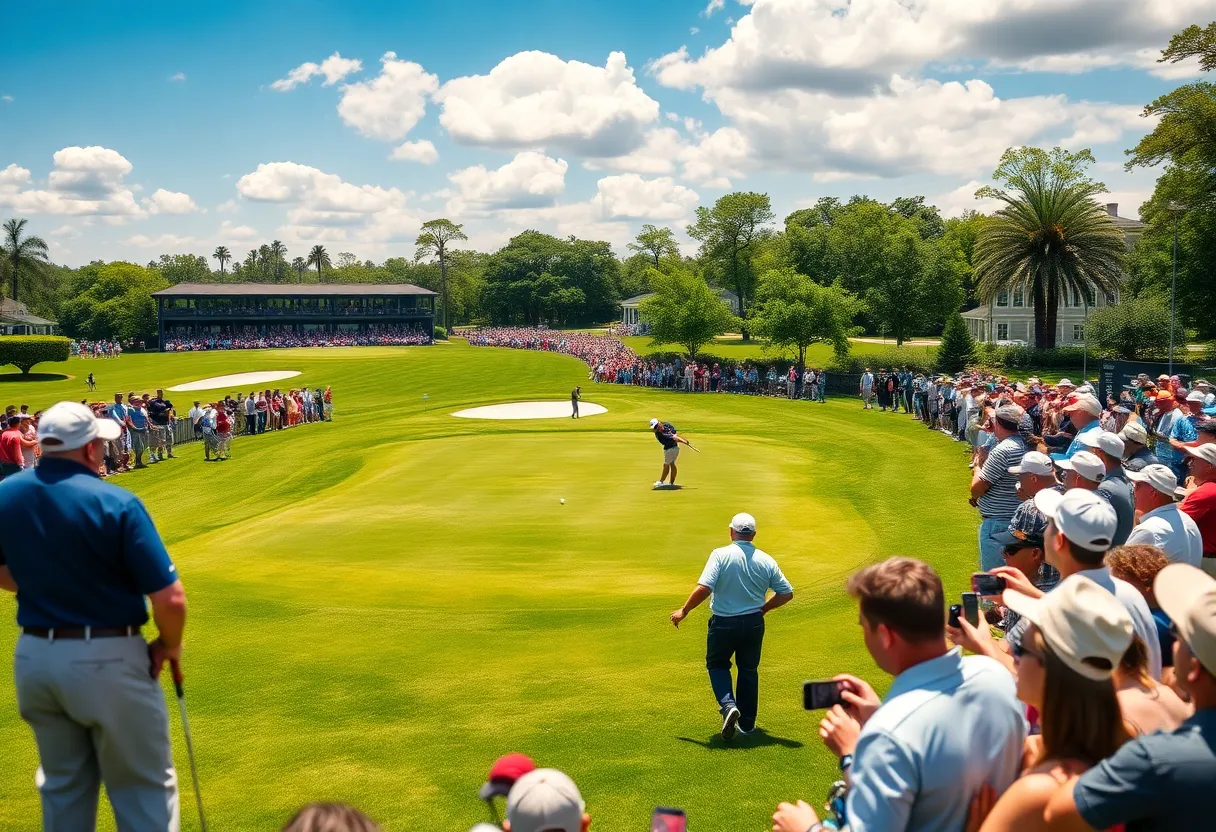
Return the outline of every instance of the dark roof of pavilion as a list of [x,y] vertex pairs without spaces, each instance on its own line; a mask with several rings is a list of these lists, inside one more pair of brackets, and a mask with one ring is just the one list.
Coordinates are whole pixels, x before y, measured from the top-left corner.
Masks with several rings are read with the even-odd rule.
[[259,283],[213,284],[182,283],[152,294],[159,297],[228,296],[302,297],[335,296],[366,296],[437,295],[434,292],[412,284],[265,284]]

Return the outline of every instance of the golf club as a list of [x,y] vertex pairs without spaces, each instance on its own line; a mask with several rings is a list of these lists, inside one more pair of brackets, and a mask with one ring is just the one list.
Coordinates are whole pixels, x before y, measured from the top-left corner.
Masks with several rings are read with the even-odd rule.
[[171,667],[174,685],[179,706],[180,715],[187,747],[189,761],[201,828],[205,832],[207,828],[201,795],[193,746],[184,697],[183,678],[179,662],[171,662]]
[[692,449],[695,452],[700,453],[700,450],[695,446],[691,444],[693,443],[688,443],[688,447]]

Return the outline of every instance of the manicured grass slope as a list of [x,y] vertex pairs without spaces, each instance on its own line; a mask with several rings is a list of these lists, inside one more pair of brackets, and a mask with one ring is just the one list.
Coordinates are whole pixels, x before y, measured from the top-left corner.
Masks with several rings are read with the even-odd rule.
[[[953,444],[902,416],[862,412],[854,400],[835,400],[824,406],[733,396],[692,396],[587,384],[582,363],[562,356],[472,348],[457,341],[427,348],[127,356],[116,362],[69,362],[69,381],[0,384],[0,399],[43,407],[61,398],[82,399],[86,373],[96,372],[100,391],[147,389],[236,371],[303,370],[299,382],[335,388],[336,422],[235,442],[231,462],[203,464],[201,446],[185,446],[183,459],[114,480],[143,497],[170,546],[191,597],[185,673],[209,826],[222,830],[275,830],[300,803],[321,798],[350,800],[394,830],[463,830],[486,817],[475,792],[495,756],[518,749],[575,777],[601,830],[643,829],[654,804],[686,806],[697,830],[763,830],[777,801],[801,796],[820,804],[836,765],[818,741],[815,716],[801,711],[800,682],[848,670],[888,685],[865,652],[843,581],[857,566],[896,553],[926,557],[942,571],[951,595],[962,590],[974,560],[974,519],[963,498],[967,472]],[[705,608],[676,632],[666,620],[694,583],[710,549],[725,543],[728,518],[741,509],[758,515],[761,547],[776,555],[797,590],[795,602],[770,618],[761,681],[761,735],[726,747],[715,737],[718,718],[703,666]],[[17,715],[12,683],[0,683],[0,829],[38,829],[33,737]],[[447,414],[462,407],[535,398],[565,398],[575,383],[610,412],[582,421],[491,422],[456,419]],[[681,455],[682,492],[652,492],[662,457],[644,424],[653,415],[672,421],[704,451]],[[192,795],[183,794],[184,829],[198,829]],[[0,654],[10,655],[16,628],[0,626]],[[174,737],[179,772],[187,785],[185,745]],[[0,597],[0,619],[12,622],[14,603]],[[176,394],[183,412],[194,396]]]
[[[735,361],[784,359],[790,360],[796,357],[796,351],[767,349],[765,343],[754,339],[745,343],[739,339],[719,338],[705,347],[703,353]],[[654,345],[649,336],[631,336],[621,339],[638,354],[643,356],[661,353],[682,353],[683,349],[675,344]],[[807,349],[806,362],[808,366],[824,366],[833,362],[833,350],[829,344],[814,344]],[[878,343],[853,340],[850,353],[857,356],[877,355],[895,348],[895,342]],[[919,347],[905,347],[923,352],[927,355],[931,353],[933,348]]]

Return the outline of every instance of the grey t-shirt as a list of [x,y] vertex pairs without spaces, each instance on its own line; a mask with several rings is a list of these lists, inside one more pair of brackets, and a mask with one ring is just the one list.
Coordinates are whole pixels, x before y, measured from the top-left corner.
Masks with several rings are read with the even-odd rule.
[[1120,546],[1126,542],[1134,526],[1135,516],[1135,504],[1133,486],[1121,469],[1107,475],[1099,484],[1097,492],[1109,502],[1115,510],[1117,518],[1117,525],[1113,545]]
[[1080,776],[1074,794],[1077,807],[1082,818],[1094,829],[1108,829],[1124,823],[1126,832],[1210,830],[1216,815],[1216,709],[1206,709],[1198,712],[1173,733],[1156,733],[1139,737],[1126,743],[1112,756]]

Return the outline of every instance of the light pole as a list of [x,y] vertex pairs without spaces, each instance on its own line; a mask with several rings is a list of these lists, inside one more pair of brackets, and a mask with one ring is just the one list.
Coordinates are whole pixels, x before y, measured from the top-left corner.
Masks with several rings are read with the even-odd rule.
[[1179,217],[1187,209],[1182,205],[1174,201],[1168,202],[1168,208],[1173,215],[1174,225],[1174,233],[1172,263],[1172,279],[1170,301],[1170,320],[1168,370],[1170,375],[1173,376],[1173,368],[1175,344],[1177,266],[1178,254],[1178,229]]

